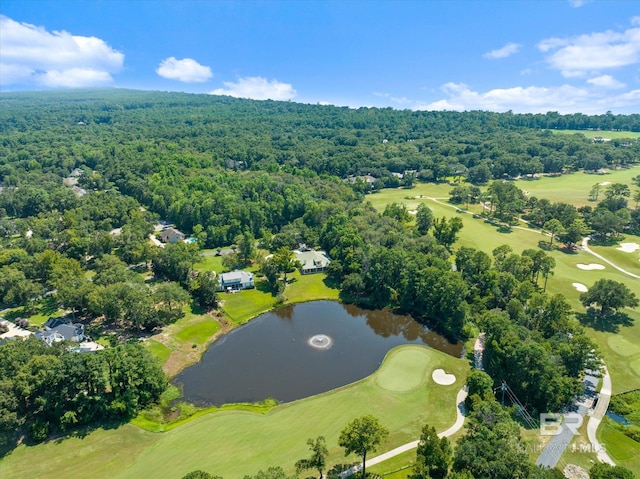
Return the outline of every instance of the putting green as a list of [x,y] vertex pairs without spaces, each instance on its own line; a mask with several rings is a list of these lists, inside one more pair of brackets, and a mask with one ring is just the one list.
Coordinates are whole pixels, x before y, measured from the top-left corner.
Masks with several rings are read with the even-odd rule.
[[640,353],[640,347],[632,343],[623,337],[619,335],[611,335],[607,341],[610,348],[616,353],[623,356],[631,356]]
[[391,351],[379,371],[377,378],[377,384],[382,388],[391,391],[408,391],[417,387],[423,383],[427,369],[431,362],[432,355],[425,349],[421,347],[408,347],[403,349]]

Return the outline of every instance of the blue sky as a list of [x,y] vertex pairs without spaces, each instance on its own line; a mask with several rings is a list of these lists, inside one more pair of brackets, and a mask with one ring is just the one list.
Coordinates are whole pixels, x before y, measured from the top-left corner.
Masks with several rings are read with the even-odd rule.
[[100,86],[220,94],[259,99],[273,99],[352,106],[375,106],[402,109],[475,110],[527,112],[640,113],[640,2],[612,0],[388,1],[221,1],[87,0],[83,1],[3,0],[0,4],[0,91],[11,91]]

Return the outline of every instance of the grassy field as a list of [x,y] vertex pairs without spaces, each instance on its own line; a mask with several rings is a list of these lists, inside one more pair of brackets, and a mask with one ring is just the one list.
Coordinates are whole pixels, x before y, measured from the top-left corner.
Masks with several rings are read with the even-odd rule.
[[[523,179],[515,181],[516,186],[529,194],[538,198],[545,198],[553,202],[564,202],[578,206],[591,205],[595,207],[595,203],[588,200],[589,194],[593,185],[600,183],[622,183],[631,185],[631,178],[640,175],[640,167],[636,166],[628,169],[612,170],[608,174],[599,175],[580,172],[559,176],[545,176],[541,178],[531,180]],[[600,198],[604,197],[603,192],[607,185],[603,185],[600,191]]]
[[610,419],[604,418],[597,432],[598,441],[604,446],[607,452],[614,462],[636,472],[640,470],[640,448],[637,443],[619,431],[612,427],[609,423]]
[[416,450],[414,449],[403,453],[379,464],[367,468],[367,471],[385,477],[385,479],[405,479],[411,475],[413,471],[412,467],[415,462],[416,456]]
[[[600,246],[590,245],[591,249],[617,265],[630,272],[637,275],[640,275],[640,249],[639,249],[632,253],[622,251],[618,249],[618,245],[612,247],[610,246]],[[635,243],[640,245],[640,237],[632,235],[625,235],[623,240],[620,241],[623,243]]]
[[222,262],[222,256],[217,256],[214,254],[209,254],[217,251],[215,250],[203,250],[202,253],[210,253],[202,256],[200,261],[194,265],[194,269],[199,272],[214,271],[217,273],[223,272],[227,269],[223,267]]
[[217,314],[206,314],[190,306],[184,306],[184,316],[144,342],[145,346],[163,362],[165,372],[171,376],[177,373],[185,367],[198,361],[210,343],[216,338],[221,329],[222,322]]
[[599,137],[604,138],[615,139],[640,138],[640,132],[616,131],[594,130],[560,130],[552,129],[551,132],[559,134],[581,134],[587,138],[592,139]]
[[[468,368],[467,362],[427,348],[411,345],[394,349],[388,354],[379,370],[371,376],[351,385],[314,397],[276,407],[264,415],[238,411],[227,411],[206,415],[166,433],[149,433],[129,424],[113,431],[98,430],[85,436],[56,441],[33,447],[20,446],[0,463],[0,476],[4,479],[28,477],[49,478],[67,477],[99,479],[103,478],[180,477],[191,470],[200,469],[231,479],[254,473],[271,465],[282,465],[290,474],[296,461],[308,454],[306,442],[308,438],[325,435],[330,453],[329,464],[358,460],[354,455],[345,459],[341,448],[336,445],[339,432],[352,418],[366,414],[374,414],[392,432],[387,440],[379,449],[379,453],[418,438],[422,425],[428,422],[441,432],[454,422],[456,413],[455,400],[457,392],[464,384]],[[457,382],[450,386],[438,386],[431,379],[431,371],[440,367],[456,375]],[[391,389],[382,377],[398,377]],[[408,358],[414,366],[407,371],[406,365]],[[400,387],[402,377],[410,386]],[[416,375],[422,376],[416,384]]]

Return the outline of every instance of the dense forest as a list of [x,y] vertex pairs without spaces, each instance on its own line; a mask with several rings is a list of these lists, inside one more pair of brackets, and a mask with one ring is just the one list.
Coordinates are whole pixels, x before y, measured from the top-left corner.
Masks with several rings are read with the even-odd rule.
[[[501,181],[523,175],[546,174],[627,166],[640,159],[640,143],[628,139],[597,143],[579,134],[569,135],[552,132],[556,129],[615,129],[640,132],[640,115],[523,115],[482,112],[421,112],[368,108],[356,109],[189,94],[112,90],[8,94],[0,95],[0,303],[28,310],[48,296],[89,326],[96,323],[133,332],[164,327],[182,314],[181,306],[193,300],[206,309],[216,308],[214,277],[193,271],[200,249],[247,245],[246,262],[256,241],[271,252],[286,251],[300,243],[325,249],[332,258],[327,275],[340,288],[344,299],[377,307],[392,306],[431,323],[451,338],[466,339],[481,331],[487,331],[487,371],[496,383],[505,379],[531,412],[560,409],[582,390],[581,376],[586,367],[596,367],[593,341],[586,335],[563,296],[547,293],[546,282],[556,263],[543,249],[515,252],[504,246],[491,254],[454,245],[463,225],[459,218],[437,218],[424,204],[411,216],[403,205],[391,204],[380,214],[365,200],[367,194],[380,188],[456,178],[459,185],[451,192],[451,203],[477,203],[492,198],[487,216],[507,227],[520,215],[570,247],[590,231],[604,238],[640,229],[640,211],[628,207],[629,187],[614,185],[594,193],[598,204],[584,208],[527,197],[513,183]],[[158,397],[165,384],[154,361],[142,354],[134,363],[135,345],[118,346],[83,362],[60,350],[26,342],[0,350],[0,412],[2,432],[26,425],[32,440],[42,440],[49,433],[89,421],[128,417]],[[155,249],[148,238],[158,220],[167,220],[198,240]],[[151,371],[149,392],[134,397],[119,393],[118,363],[129,384],[146,384],[133,371]],[[77,370],[77,379],[57,403],[47,395],[62,386],[55,377]],[[600,305],[602,315],[638,303],[631,292],[625,304],[605,305],[599,297],[585,298],[585,306]],[[277,293],[279,272],[287,272],[286,254],[282,271],[264,260],[259,268]],[[151,271],[158,280],[148,285],[136,271]],[[359,179],[344,181],[363,174],[377,178],[372,186]],[[47,363],[45,379],[32,372],[37,365]],[[82,396],[78,391],[90,388],[95,394]],[[101,384],[87,384],[97,374]]]

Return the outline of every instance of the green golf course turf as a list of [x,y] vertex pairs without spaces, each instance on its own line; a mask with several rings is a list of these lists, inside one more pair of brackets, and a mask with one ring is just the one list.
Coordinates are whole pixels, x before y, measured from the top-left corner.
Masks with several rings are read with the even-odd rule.
[[636,138],[640,137],[640,132],[621,131],[599,130],[561,130],[551,129],[550,131],[557,134],[582,134],[587,138],[592,139],[598,137],[611,139],[632,138]]
[[[355,417],[373,413],[391,432],[389,438],[377,450],[383,452],[418,438],[423,425],[428,422],[440,432],[452,425],[456,416],[455,397],[465,381],[468,370],[468,362],[422,346],[408,345],[395,349],[385,358],[381,370],[358,382],[314,397],[275,407],[269,413],[262,415],[241,411],[225,411],[202,416],[166,433],[150,433],[129,424],[112,431],[99,430],[82,437],[74,437],[30,447],[20,446],[0,462],[0,476],[4,479],[32,477],[43,478],[136,478],[149,477],[178,478],[195,469],[202,469],[228,479],[240,478],[272,465],[280,465],[291,474],[295,461],[308,455],[307,439],[324,434],[329,450],[329,464],[358,460],[354,455],[346,459],[337,441],[341,429]],[[405,391],[391,391],[378,386],[379,374],[405,376],[413,384],[416,375],[405,373],[406,359],[410,356],[424,372],[420,384]],[[456,383],[450,386],[437,386],[429,376],[436,367],[456,375]]]
[[377,376],[377,384],[382,388],[391,391],[408,391],[417,387],[425,381],[425,374],[426,370],[430,364],[430,359],[423,349],[407,348],[390,352],[388,356],[394,360],[385,362],[379,370]]

